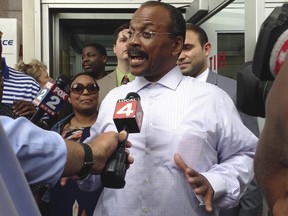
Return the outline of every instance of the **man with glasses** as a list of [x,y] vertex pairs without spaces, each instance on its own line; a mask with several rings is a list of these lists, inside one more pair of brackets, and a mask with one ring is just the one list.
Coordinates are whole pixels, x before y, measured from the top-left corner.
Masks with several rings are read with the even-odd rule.
[[[244,126],[230,97],[217,87],[182,75],[180,68],[175,64],[182,50],[185,37],[185,21],[181,12],[173,6],[159,1],[149,1],[144,3],[135,12],[130,23],[127,45],[131,73],[136,76],[135,80],[127,85],[123,85],[111,90],[102,102],[97,121],[91,128],[91,137],[87,138],[87,142],[97,134],[107,130],[117,130],[112,117],[114,113],[115,105],[118,100],[126,97],[127,93],[136,92],[140,97],[144,114],[140,133],[130,134],[128,139],[134,142],[130,152],[135,159],[134,166],[127,170],[125,179],[126,183],[125,187],[121,189],[104,188],[93,215],[112,216],[140,215],[187,216],[218,216],[220,208],[236,205],[253,177],[253,158],[258,138]],[[93,179],[96,183],[100,180],[92,176],[84,181],[90,184]],[[126,112],[129,116],[130,110],[128,106],[126,110],[121,109],[121,113]],[[82,182],[79,187],[89,186]]]
[[[211,50],[211,44],[208,40],[208,38],[206,33],[201,27],[188,23],[186,25],[186,36],[183,49],[178,59],[177,63],[180,67],[182,74],[186,76],[190,76],[195,78],[201,81],[207,82],[215,85],[224,90],[231,98],[235,105],[236,101],[237,85],[236,80],[231,79],[216,73],[209,69],[208,64],[208,58],[210,54]],[[239,205],[233,208],[227,209],[221,209],[220,216],[252,216],[261,214],[263,205],[261,192],[257,185],[255,179],[249,184],[248,188],[241,199]],[[245,126],[251,130],[258,138],[259,135],[259,128],[257,118],[238,111]]]

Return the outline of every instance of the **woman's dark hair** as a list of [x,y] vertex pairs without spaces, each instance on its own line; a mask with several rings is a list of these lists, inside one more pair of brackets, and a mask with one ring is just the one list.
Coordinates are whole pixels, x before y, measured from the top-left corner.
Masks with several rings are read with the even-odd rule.
[[99,87],[97,82],[95,78],[93,77],[91,73],[83,72],[77,74],[71,78],[71,84],[69,85],[72,85],[73,81],[78,77],[84,75],[90,76],[94,81],[97,86],[99,90],[98,91],[100,90],[100,87]]

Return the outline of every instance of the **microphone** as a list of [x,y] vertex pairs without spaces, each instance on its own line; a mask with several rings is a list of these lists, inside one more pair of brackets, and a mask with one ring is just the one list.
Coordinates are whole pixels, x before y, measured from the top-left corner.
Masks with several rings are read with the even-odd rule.
[[[136,133],[140,132],[143,116],[143,111],[140,102],[140,97],[136,92],[131,92],[127,94],[126,99],[121,99],[117,101],[113,117],[114,122],[118,131],[126,130],[128,134],[129,133]],[[105,168],[101,175],[101,179],[103,187],[112,188],[123,188],[125,185],[125,179],[126,171],[128,168],[128,155],[125,151],[125,142],[121,142],[115,151],[108,160],[105,166]]]
[[253,116],[257,116],[265,118],[265,103],[266,99],[271,87],[272,87],[273,81],[263,81],[256,77],[254,73],[252,73],[252,61],[247,62],[240,66],[239,71],[237,71],[237,88],[236,107],[241,111],[249,115]]
[[56,79],[56,80],[54,84],[50,82],[47,82],[37,95],[37,97],[33,100],[33,104],[39,107],[38,108],[38,109],[31,118],[31,122],[36,123],[42,118],[45,113],[47,113],[51,116],[54,116],[60,109],[63,104],[64,101],[67,100],[68,96],[69,88],[70,84],[70,80],[66,75],[62,74]]

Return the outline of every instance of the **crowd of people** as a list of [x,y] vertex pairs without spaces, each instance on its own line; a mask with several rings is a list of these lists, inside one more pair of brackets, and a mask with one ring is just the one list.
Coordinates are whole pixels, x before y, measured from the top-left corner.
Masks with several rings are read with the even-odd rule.
[[[280,162],[274,167],[269,153],[285,148],[285,120],[279,115],[286,111],[279,105],[275,111],[273,97],[281,87],[273,89],[268,101],[266,133],[260,136],[260,148],[257,147],[260,133],[256,117],[249,116],[235,108],[237,81],[220,75],[208,68],[208,60],[212,46],[204,30],[200,27],[186,22],[181,12],[172,5],[158,1],[146,1],[136,10],[129,23],[124,23],[114,31],[113,51],[117,59],[117,65],[112,73],[106,73],[107,53],[105,47],[98,43],[84,44],[82,51],[82,71],[71,77],[67,104],[71,109],[63,108],[65,115],[58,114],[56,123],[48,129],[42,129],[28,121],[39,108],[32,103],[34,99],[47,82],[53,82],[45,63],[34,58],[30,63],[18,62],[14,68],[7,66],[0,47],[0,142],[5,144],[8,152],[6,160],[14,160],[12,153],[16,155],[21,167],[27,182],[19,182],[25,190],[29,187],[45,185],[45,190],[36,198],[38,209],[30,203],[31,208],[22,211],[28,214],[54,215],[82,215],[122,216],[126,215],[205,216],[261,216],[263,208],[263,196],[254,177],[254,156],[257,148],[255,167],[256,176],[269,199],[268,204],[275,215],[280,215],[280,207],[286,211],[286,191],[279,186],[286,187],[286,181],[280,180],[270,184],[265,177],[271,173],[281,176],[286,175],[286,167],[285,155],[276,152],[272,158]],[[142,120],[140,133],[118,132],[112,118],[117,101],[124,98],[130,91],[139,94],[144,114]],[[117,148],[119,142],[125,142],[128,168],[125,179],[126,183],[124,189],[114,189],[102,186],[100,175],[105,167],[106,162]],[[3,200],[20,212],[22,207],[18,202],[17,194],[6,179],[0,185],[7,187],[8,194],[3,195]],[[271,140],[266,134],[272,134],[278,145],[265,149]],[[282,69],[283,80],[279,81],[279,86],[284,85],[286,70]],[[272,194],[277,187],[277,195]],[[6,174],[8,179],[13,174]],[[5,210],[8,214],[13,211]],[[12,199],[14,204],[8,202]]]

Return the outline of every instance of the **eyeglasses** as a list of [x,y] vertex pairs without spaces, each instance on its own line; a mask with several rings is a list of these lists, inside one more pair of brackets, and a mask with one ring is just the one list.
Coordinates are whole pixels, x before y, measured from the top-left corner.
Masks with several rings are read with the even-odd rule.
[[154,37],[156,35],[164,34],[168,35],[172,35],[174,33],[166,32],[155,32],[149,31],[151,32],[144,31],[138,32],[140,31],[134,31],[128,30],[130,31],[124,32],[126,33],[128,38],[130,38],[134,37],[135,34],[138,38],[150,39]]
[[74,83],[70,88],[73,93],[78,94],[82,94],[86,88],[86,90],[87,90],[89,94],[96,94],[99,90],[99,86],[97,84],[93,83],[91,83],[86,86],[82,85],[84,84],[78,83]]

